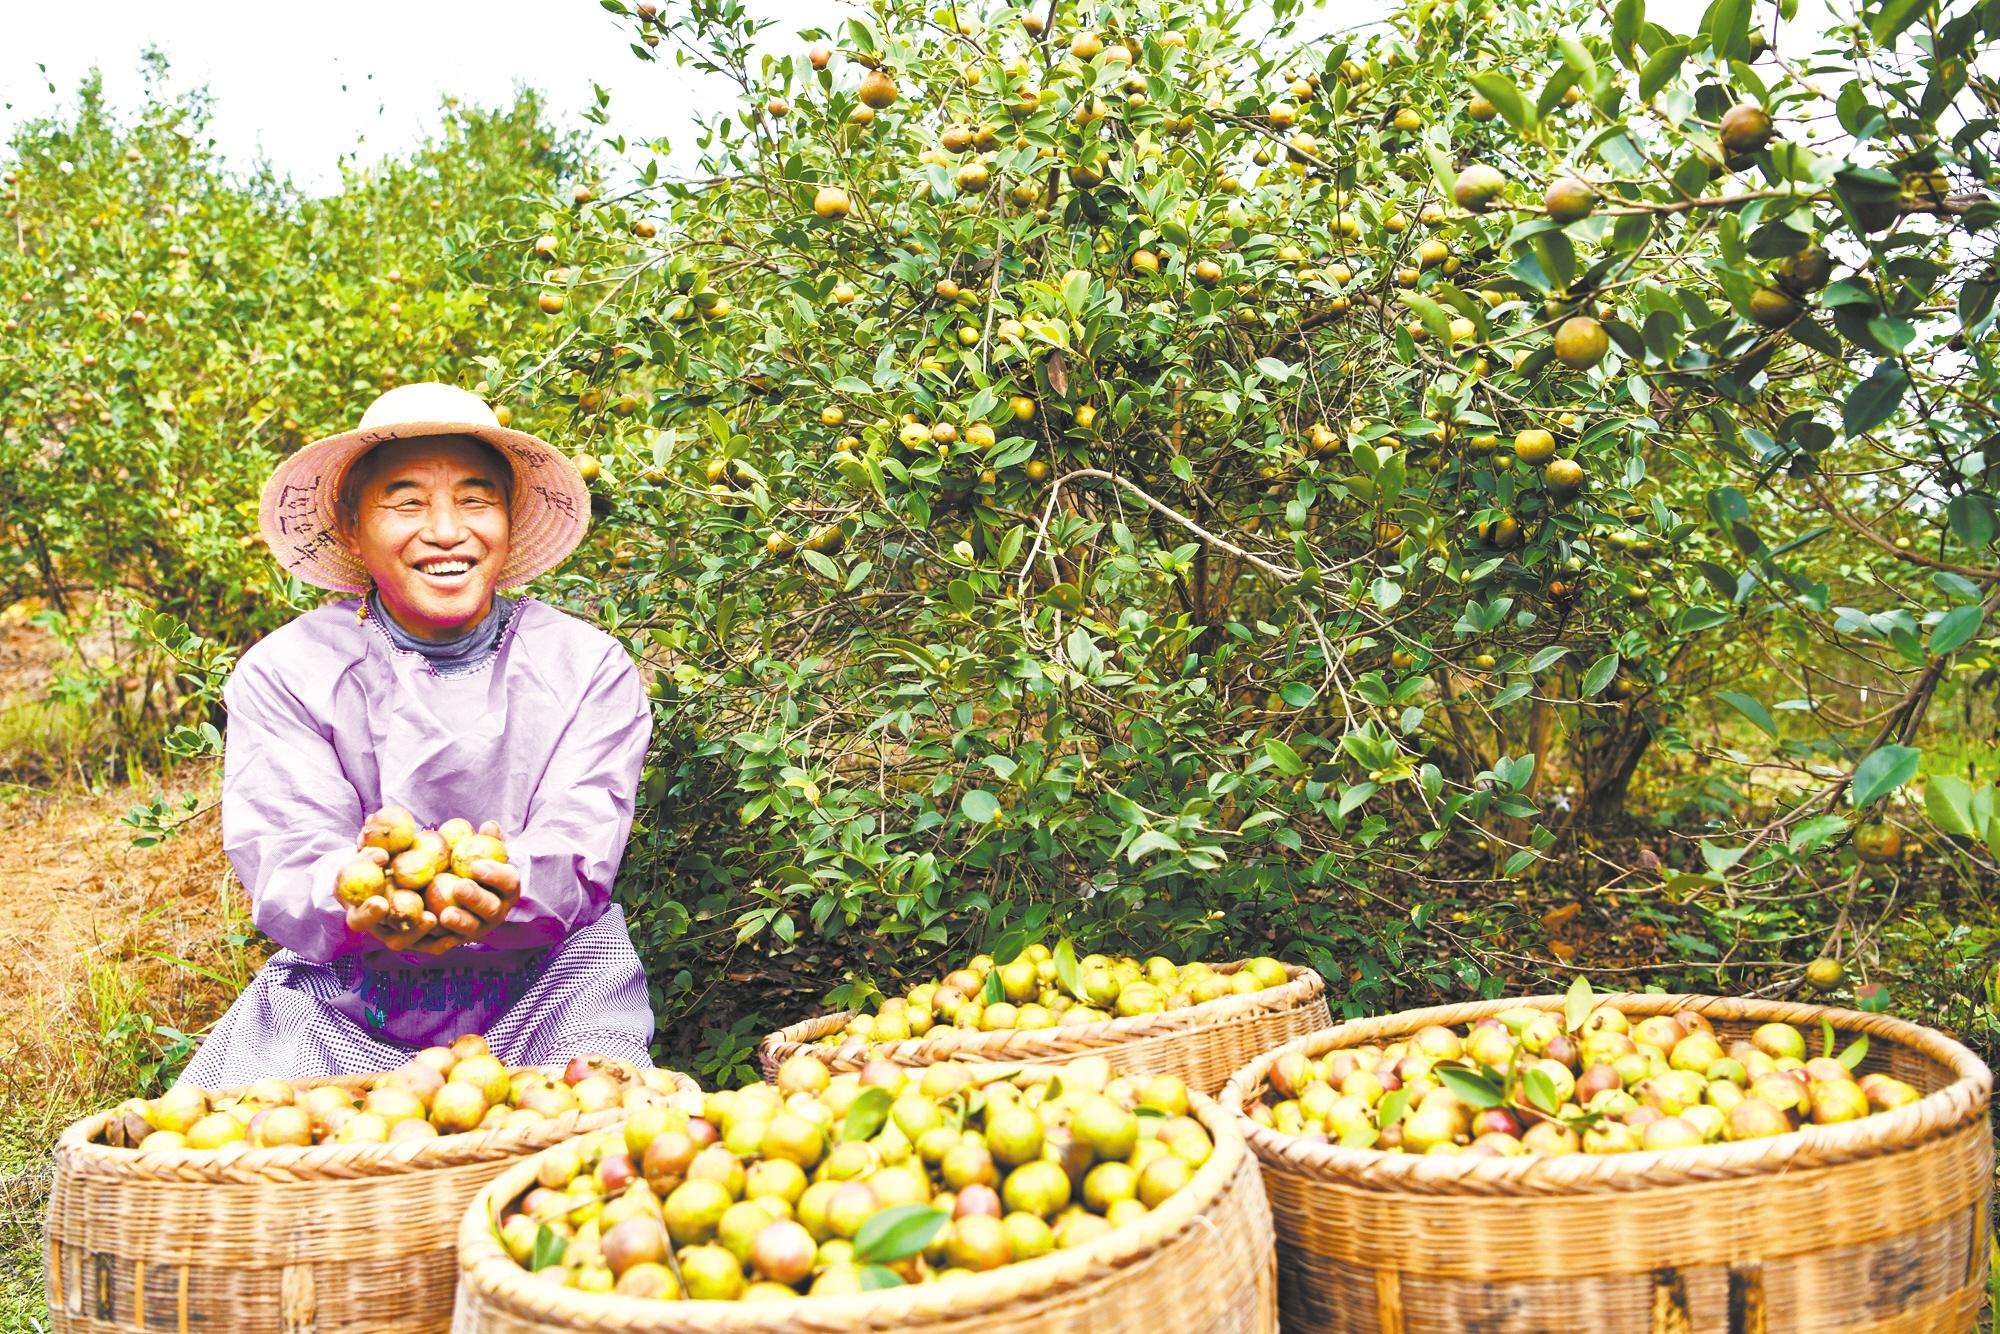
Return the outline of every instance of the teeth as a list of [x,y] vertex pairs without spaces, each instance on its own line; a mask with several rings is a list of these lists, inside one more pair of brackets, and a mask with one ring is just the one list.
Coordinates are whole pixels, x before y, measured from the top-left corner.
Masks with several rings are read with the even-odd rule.
[[435,575],[442,575],[446,576],[466,573],[471,567],[471,563],[462,561],[436,563],[423,567],[424,572]]

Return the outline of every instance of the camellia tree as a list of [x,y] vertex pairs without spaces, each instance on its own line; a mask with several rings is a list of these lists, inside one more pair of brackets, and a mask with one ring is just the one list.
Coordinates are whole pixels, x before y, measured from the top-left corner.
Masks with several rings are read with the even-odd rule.
[[[1570,883],[1617,882],[1719,984],[1839,983],[1845,959],[1873,963],[1876,919],[1918,841],[1956,871],[1991,870],[2000,846],[1991,783],[1925,760],[1926,712],[1992,687],[1991,615],[2000,602],[1991,223],[1996,94],[1975,61],[1994,8],[1897,1],[1815,36],[1748,0],[1716,0],[1692,33],[1663,28],[1639,0],[1599,6],[1425,2],[1344,36],[1292,2],[1262,10],[1161,1],[933,9],[881,0],[836,28],[779,39],[732,0],[605,4],[631,20],[635,51],[734,90],[702,124],[698,175],[651,166],[629,187],[566,179],[535,236],[505,236],[548,331],[490,364],[493,380],[590,454],[612,579],[578,576],[569,589],[657,665],[662,722],[626,883],[657,964],[733,939],[844,959],[868,985],[867,945],[1009,949],[1048,931],[1197,953],[1271,942],[1346,979],[1345,1003],[1363,1008],[1404,987],[1500,986],[1519,909],[1441,913],[1468,889],[1581,858]],[[1584,837],[1641,816],[1672,825],[1610,873],[1595,869]],[[1627,809],[1635,773],[1658,756],[1697,776],[1670,808]]]

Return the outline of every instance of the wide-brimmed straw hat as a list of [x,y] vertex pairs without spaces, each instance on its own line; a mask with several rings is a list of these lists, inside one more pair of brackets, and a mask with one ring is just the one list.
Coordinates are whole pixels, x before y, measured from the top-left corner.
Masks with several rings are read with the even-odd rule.
[[514,468],[509,554],[495,585],[501,591],[524,584],[562,562],[586,534],[590,513],[589,489],[569,456],[535,436],[501,426],[491,408],[475,394],[444,383],[412,383],[384,392],[368,407],[356,429],[307,444],[278,465],[264,486],[260,508],[261,535],[282,567],[307,583],[342,593],[364,593],[370,585],[368,571],[340,540],[338,502],[341,483],[353,463],[370,449],[391,441],[445,435],[472,437],[494,446]]

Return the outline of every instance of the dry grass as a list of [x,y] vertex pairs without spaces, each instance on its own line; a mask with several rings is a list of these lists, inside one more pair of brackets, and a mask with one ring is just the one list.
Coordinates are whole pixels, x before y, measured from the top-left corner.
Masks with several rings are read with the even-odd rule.
[[258,959],[243,892],[229,873],[213,811],[190,822],[178,836],[155,848],[134,849],[119,817],[147,794],[133,788],[50,797],[17,791],[0,799],[0,1008],[9,1018],[0,1029],[0,1329],[38,1329],[43,1316],[40,1249],[51,1145],[64,1125],[87,1111],[162,1087],[187,1058],[192,1042],[248,981]]

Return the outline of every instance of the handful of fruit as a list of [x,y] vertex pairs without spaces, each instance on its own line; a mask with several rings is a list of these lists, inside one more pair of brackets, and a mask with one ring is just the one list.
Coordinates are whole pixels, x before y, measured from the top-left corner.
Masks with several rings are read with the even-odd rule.
[[666,1102],[677,1086],[670,1074],[604,1055],[573,1057],[560,1079],[537,1067],[507,1067],[492,1055],[483,1036],[469,1033],[444,1046],[425,1048],[406,1064],[379,1077],[364,1091],[328,1084],[301,1086],[282,1079],[263,1079],[228,1097],[179,1086],[156,1098],[127,1100],[108,1120],[100,1139],[114,1148],[217,1150],[235,1144],[257,1147],[399,1142],[481,1130],[527,1128],[571,1111],[633,1110]]
[[1247,1111],[1258,1124],[1315,1141],[1410,1154],[1504,1157],[1663,1150],[1776,1136],[1810,1124],[1848,1122],[1915,1102],[1923,1095],[1914,1086],[1886,1074],[1853,1075],[1868,1048],[1863,1035],[1835,1055],[1832,1027],[1823,1025],[1822,1054],[1808,1058],[1807,1034],[1789,1023],[1766,1023],[1726,1045],[1705,1016],[1692,1010],[1633,1019],[1610,1004],[1591,1005],[1587,991],[1574,991],[1563,1013],[1522,1007],[1480,1020],[1463,1032],[1431,1025],[1398,1042],[1331,1051],[1317,1060],[1289,1051],[1270,1067],[1266,1097]]
[[641,1109],[618,1131],[599,1132],[542,1154],[534,1186],[504,1207],[496,1223],[500,1243],[514,1260],[547,1280],[581,1290],[665,1299],[775,1301],[950,1279],[1088,1243],[1147,1214],[1187,1185],[1215,1147],[1206,1128],[1188,1114],[1188,1091],[1178,1079],[1114,1076],[1104,1058],[1084,1057],[1040,1078],[995,1066],[942,1062],[916,1074],[882,1060],[834,1077],[812,1056],[796,1055],[779,1068],[778,1083],[707,1095],[698,1115],[675,1106]]
[[843,1028],[818,1038],[819,1045],[892,1041],[938,1033],[1042,1029],[1162,1012],[1233,995],[1250,994],[1288,982],[1286,967],[1271,957],[1252,958],[1228,974],[1200,961],[1178,965],[1158,955],[1144,959],[1090,954],[1077,959],[1066,940],[1053,951],[1041,944],[1029,945],[1015,960],[998,965],[989,954],[979,954],[938,981],[914,986],[905,995],[884,998],[875,1013],[855,1015]]
[[435,829],[420,829],[408,809],[389,805],[367,817],[358,842],[359,849],[378,849],[388,856],[386,865],[367,855],[358,856],[336,874],[334,895],[345,908],[357,909],[378,897],[387,904],[380,929],[391,934],[411,933],[421,925],[427,909],[437,919],[458,902],[460,892],[472,886],[472,865],[480,860],[506,864],[509,854],[502,838],[477,831],[470,821],[460,818],[449,819]]

